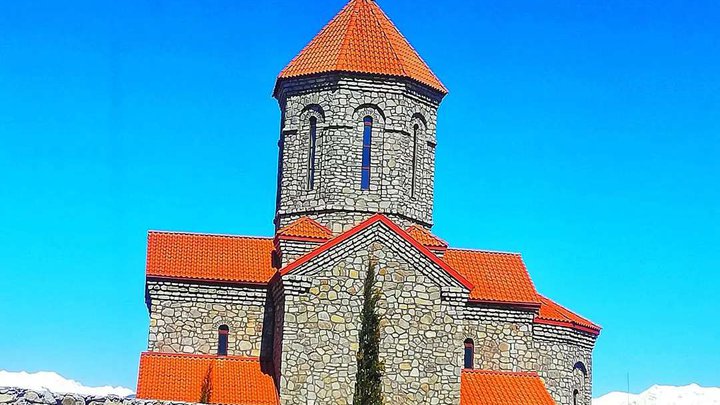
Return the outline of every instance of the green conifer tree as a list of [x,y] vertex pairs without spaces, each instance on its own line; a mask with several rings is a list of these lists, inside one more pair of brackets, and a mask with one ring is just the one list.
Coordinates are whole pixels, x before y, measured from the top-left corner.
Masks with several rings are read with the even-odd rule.
[[202,384],[201,389],[200,397],[198,402],[204,404],[208,404],[211,402],[212,388],[212,363],[208,367],[207,371]]
[[355,390],[353,405],[383,405],[381,378],[385,367],[379,357],[380,341],[380,317],[377,310],[377,305],[380,298],[380,291],[375,286],[375,270],[376,264],[371,260],[369,264],[363,291],[363,307],[361,315],[361,327],[359,335],[359,346],[357,356],[357,368]]

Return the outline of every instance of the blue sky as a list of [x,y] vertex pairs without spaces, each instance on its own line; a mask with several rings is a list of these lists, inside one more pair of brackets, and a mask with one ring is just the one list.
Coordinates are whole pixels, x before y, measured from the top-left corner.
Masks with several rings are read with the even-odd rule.
[[[713,1],[473,1],[386,0],[379,2],[451,91],[441,107],[438,130],[435,233],[457,246],[522,252],[538,289],[605,327],[594,354],[594,395],[625,389],[627,372],[633,392],[655,383],[720,385],[720,328],[716,308],[720,277],[720,24],[720,3]],[[147,316],[143,301],[146,230],[151,229],[271,235],[274,204],[279,110],[271,95],[275,75],[344,4],[344,0],[316,2],[277,1],[19,1],[0,0],[0,318],[0,370],[54,370],[89,385],[113,384],[134,387],[139,353],[146,348]]]

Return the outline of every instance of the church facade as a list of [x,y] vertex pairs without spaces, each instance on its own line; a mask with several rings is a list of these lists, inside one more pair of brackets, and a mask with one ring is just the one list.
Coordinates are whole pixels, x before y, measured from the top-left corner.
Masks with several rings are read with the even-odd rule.
[[383,393],[386,404],[591,404],[592,351],[601,328],[538,293],[519,254],[453,248],[432,233],[437,108],[448,91],[373,0],[351,0],[279,74],[273,94],[282,110],[274,236],[255,237],[151,231],[147,238],[146,301],[150,317],[148,350],[141,354],[137,394],[139,398],[226,404],[352,404],[363,282],[371,262],[377,269],[377,286],[381,292],[381,359],[384,363]]

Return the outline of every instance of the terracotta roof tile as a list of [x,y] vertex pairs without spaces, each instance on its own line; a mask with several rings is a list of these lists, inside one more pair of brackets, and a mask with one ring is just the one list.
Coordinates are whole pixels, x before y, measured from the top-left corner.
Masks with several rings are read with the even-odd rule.
[[445,94],[447,90],[414,49],[380,8],[374,0],[351,0],[281,72],[278,79],[321,73],[339,71],[397,76],[410,78],[433,88]]
[[411,225],[406,231],[410,236],[423,245],[431,249],[435,249],[439,248],[444,249],[448,247],[448,244],[444,241],[436,236],[426,229],[418,225]]
[[469,296],[470,300],[504,303],[511,303],[535,305],[539,306],[539,300],[537,294],[520,254],[458,249],[451,249],[446,251],[443,257],[444,261],[471,282],[474,287]]
[[231,357],[221,357],[201,355],[173,354],[146,352],[141,354],[138,380],[137,397],[143,399],[194,402],[199,402],[204,380],[209,372],[212,387],[210,402],[214,404],[257,405],[279,404],[270,364],[261,363],[257,358]]
[[504,372],[475,370],[463,370],[461,377],[461,394],[460,405],[555,405],[554,401],[548,392],[541,378],[535,373]]
[[599,334],[601,327],[567,309],[546,297],[539,295],[541,303],[539,313],[535,320],[536,323],[548,323],[572,328],[595,334]]
[[148,235],[146,273],[147,277],[160,277],[254,283],[267,283],[276,272],[272,265],[273,242],[271,238],[258,238],[238,236],[164,232],[151,231]]
[[306,217],[302,217],[276,232],[279,238],[290,239],[308,239],[322,241],[328,240],[333,237],[333,233],[329,229],[310,218]]

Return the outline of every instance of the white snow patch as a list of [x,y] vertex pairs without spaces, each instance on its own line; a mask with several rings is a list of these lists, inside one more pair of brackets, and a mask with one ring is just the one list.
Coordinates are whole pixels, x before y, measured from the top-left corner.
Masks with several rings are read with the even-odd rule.
[[98,396],[115,395],[126,397],[134,394],[134,391],[124,387],[103,386],[101,387],[91,387],[85,386],[75,380],[67,379],[60,375],[54,372],[47,372],[43,371],[34,373],[20,372],[12,372],[0,370],[0,387],[11,387],[29,389],[39,391],[48,391],[58,393],[73,393],[85,395],[93,395]]
[[714,388],[702,387],[696,384],[692,384],[685,386],[668,386],[654,385],[640,394],[629,394],[621,392],[612,392],[593,400],[592,405],[720,405],[720,388]]

